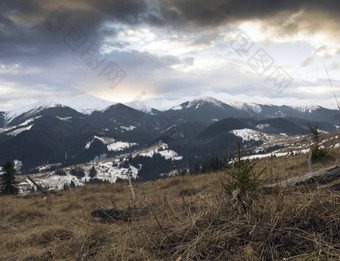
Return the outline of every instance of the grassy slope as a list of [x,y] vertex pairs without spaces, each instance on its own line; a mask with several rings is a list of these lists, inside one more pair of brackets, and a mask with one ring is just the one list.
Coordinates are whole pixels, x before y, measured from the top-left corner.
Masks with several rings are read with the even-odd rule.
[[[31,195],[23,197],[0,196],[0,260],[229,260],[280,260],[284,257],[295,257],[288,260],[340,260],[340,193],[323,187],[288,189],[272,194],[261,193],[248,208],[247,216],[222,190],[219,181],[225,175],[221,172],[202,175],[177,177],[169,179],[134,184],[139,207],[146,206],[157,208],[153,213],[130,222],[116,221],[105,222],[90,215],[92,209],[102,206],[112,206],[112,200],[119,207],[127,207],[130,200],[130,192],[127,183],[96,185],[89,185],[69,191],[51,193],[46,197],[39,195]],[[264,178],[264,184],[303,174],[307,171],[306,154],[291,157],[258,160],[258,167],[268,166]],[[314,170],[330,166],[338,162],[332,162],[314,165]],[[340,159],[340,149],[332,152]],[[195,206],[197,211],[189,211],[187,206]],[[165,191],[170,207],[163,200]]]

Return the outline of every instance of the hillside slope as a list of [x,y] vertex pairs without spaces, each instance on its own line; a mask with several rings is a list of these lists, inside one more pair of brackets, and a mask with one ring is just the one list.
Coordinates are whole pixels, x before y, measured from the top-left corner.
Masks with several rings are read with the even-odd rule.
[[[246,206],[247,214],[235,206],[232,198],[223,192],[220,181],[226,178],[223,172],[192,176],[185,176],[134,184],[138,207],[153,207],[153,212],[128,222],[111,220],[105,221],[89,216],[92,210],[101,206],[112,207],[112,201],[119,207],[127,207],[130,203],[130,190],[126,182],[100,185],[89,185],[68,191],[53,192],[46,197],[38,194],[20,197],[0,196],[1,213],[0,236],[0,260],[49,260],[53,259],[74,260],[262,260],[280,260],[285,257],[291,260],[340,260],[340,237],[338,228],[340,224],[340,194],[337,186],[301,187],[297,189],[285,189],[273,194],[262,192],[252,199],[252,204]],[[263,177],[263,183],[271,183],[305,173],[307,168],[306,155],[298,155],[293,157],[264,159],[257,161],[257,168],[268,167]],[[314,170],[324,168],[339,163],[333,161],[314,165]],[[340,149],[336,149],[331,151],[338,160],[340,157]]]

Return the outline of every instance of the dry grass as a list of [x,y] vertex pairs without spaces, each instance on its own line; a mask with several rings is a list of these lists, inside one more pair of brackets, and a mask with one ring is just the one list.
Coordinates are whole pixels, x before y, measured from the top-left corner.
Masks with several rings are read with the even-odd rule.
[[[340,260],[340,193],[323,187],[285,189],[273,194],[260,193],[247,208],[246,214],[223,192],[220,183],[224,173],[213,173],[203,175],[177,177],[165,180],[160,180],[134,184],[138,207],[146,206],[156,208],[154,212],[129,222],[109,220],[105,221],[89,216],[92,209],[104,206],[111,207],[113,200],[118,207],[127,207],[130,200],[128,183],[89,185],[69,191],[51,193],[46,197],[39,195],[31,195],[23,197],[0,197],[0,260],[7,260],[231,260],[301,260]],[[294,157],[259,161],[259,167],[272,167],[272,173],[268,170],[263,178],[266,183],[307,173],[306,155],[299,155]],[[335,161],[314,166],[315,170],[335,164]],[[168,204],[164,200],[165,192]]]

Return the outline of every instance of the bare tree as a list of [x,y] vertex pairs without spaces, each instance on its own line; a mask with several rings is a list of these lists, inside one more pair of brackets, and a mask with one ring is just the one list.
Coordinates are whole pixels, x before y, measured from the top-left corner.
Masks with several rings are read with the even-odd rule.
[[136,201],[135,194],[133,188],[130,173],[131,175],[131,169],[129,168],[128,172],[127,170],[127,175],[129,183],[129,185],[131,192],[132,198],[133,208],[136,208]]

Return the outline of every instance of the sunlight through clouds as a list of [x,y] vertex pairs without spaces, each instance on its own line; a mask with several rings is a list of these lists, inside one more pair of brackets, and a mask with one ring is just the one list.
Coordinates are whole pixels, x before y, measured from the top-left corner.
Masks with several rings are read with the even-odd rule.
[[[335,7],[327,3],[302,1],[299,4],[293,1],[283,5],[274,2],[268,6],[261,2],[256,5],[246,2],[241,6],[232,1],[213,0],[208,3],[204,1],[160,1],[156,0],[128,1],[64,1],[44,3],[37,0],[30,4],[6,1],[6,12],[0,13],[0,48],[5,51],[0,53],[0,80],[25,89],[32,99],[39,99],[45,96],[58,96],[79,93],[90,93],[116,102],[129,100],[137,90],[146,89],[149,96],[145,97],[174,100],[178,96],[186,96],[191,92],[193,97],[205,92],[207,88],[228,93],[250,95],[257,93],[266,97],[287,99],[289,97],[309,98],[314,94],[328,97],[327,76],[322,64],[323,58],[335,88],[339,88],[340,84],[339,63],[340,65],[339,21]],[[295,81],[276,94],[277,87],[267,80],[276,72],[284,72]],[[108,79],[111,74],[104,70],[109,63],[114,63],[123,77],[116,88],[111,88]],[[273,62],[262,74],[255,70],[263,61],[255,61],[256,66],[250,66],[255,54],[265,55],[267,60]],[[70,48],[66,43],[65,37],[77,30],[85,39],[83,43],[77,34],[71,36],[78,50]],[[239,53],[237,48],[251,40],[247,54]],[[94,49],[89,52],[91,46],[98,46],[98,50]]]

